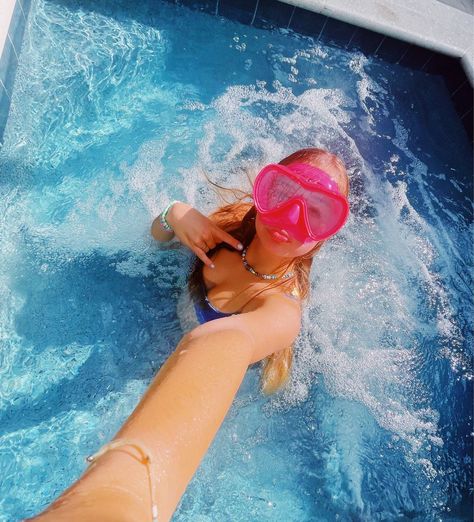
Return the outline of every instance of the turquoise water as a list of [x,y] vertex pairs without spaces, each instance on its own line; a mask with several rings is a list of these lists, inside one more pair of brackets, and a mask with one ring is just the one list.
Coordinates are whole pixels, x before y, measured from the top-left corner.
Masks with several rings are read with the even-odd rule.
[[295,366],[289,388],[267,400],[258,393],[259,365],[252,366],[218,435],[175,513],[175,521],[469,520],[472,515],[472,311],[472,163],[470,146],[441,79],[332,47],[286,31],[264,31],[166,3],[135,7],[132,2],[33,1],[0,158],[0,483],[0,520],[19,520],[44,508],[85,470],[84,458],[113,436],[182,336],[175,304],[185,284],[191,256],[173,243],[167,250],[150,238],[149,224],[169,199],[184,199],[206,213],[220,202],[202,174],[226,186],[247,188],[245,171],[254,176],[260,167],[304,146],[321,146],[341,154],[351,175],[351,218],[339,236],[327,244],[313,264],[311,296],[295,351]]

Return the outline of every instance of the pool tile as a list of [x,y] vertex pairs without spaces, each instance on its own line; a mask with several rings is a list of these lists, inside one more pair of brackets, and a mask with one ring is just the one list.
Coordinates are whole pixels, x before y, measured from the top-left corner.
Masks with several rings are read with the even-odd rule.
[[467,78],[456,91],[452,94],[451,98],[456,109],[459,115],[462,116],[468,111],[473,108],[473,90],[470,84]]
[[0,77],[6,89],[8,96],[11,97],[13,85],[14,78],[18,61],[11,42],[7,36],[4,47],[2,56],[0,59]]
[[331,43],[344,47],[348,45],[352,38],[355,32],[356,28],[354,25],[338,20],[328,17],[322,33],[321,38],[324,42]]
[[257,4],[257,0],[219,0],[218,5],[218,14],[227,17],[245,24],[250,24],[253,19],[254,14]]
[[10,103],[10,99],[5,90],[2,84],[0,82],[0,148],[3,142],[3,133],[7,120],[9,112]]
[[357,27],[355,32],[352,35],[351,39],[348,43],[348,49],[356,49],[362,51],[364,54],[369,55],[373,54],[380,44],[383,38],[383,35],[366,29],[361,27]]
[[399,60],[398,63],[404,66],[416,69],[421,69],[432,55],[432,51],[413,44],[407,48],[407,50]]
[[462,122],[467,134],[470,141],[474,146],[474,135],[473,114],[473,110],[472,108],[464,114],[461,119],[461,123]]
[[259,0],[257,11],[254,23],[254,25],[258,27],[270,29],[274,27],[279,27],[284,28],[288,27],[292,15],[295,10],[294,6],[280,2],[276,0]]
[[179,4],[190,8],[196,10],[202,11],[211,14],[215,14],[217,6],[217,0],[179,0]]
[[26,20],[22,10],[21,4],[17,0],[15,4],[9,29],[8,34],[12,42],[17,55],[19,56],[21,48],[23,36]]
[[327,19],[327,17],[318,13],[310,12],[300,8],[296,8],[290,23],[289,28],[302,34],[313,36],[317,40],[319,37]]
[[26,17],[27,17],[31,7],[31,0],[18,0],[16,1],[21,3],[21,6]]
[[8,116],[8,111],[4,110],[1,105],[0,108],[0,148],[2,147],[3,143],[3,136]]
[[397,63],[407,51],[410,45],[406,42],[387,36],[381,41],[379,46],[376,51],[376,56],[391,63]]
[[434,74],[438,74],[443,76],[449,92],[452,93],[463,83],[466,78],[460,59],[441,54],[437,54],[428,64],[424,71]]

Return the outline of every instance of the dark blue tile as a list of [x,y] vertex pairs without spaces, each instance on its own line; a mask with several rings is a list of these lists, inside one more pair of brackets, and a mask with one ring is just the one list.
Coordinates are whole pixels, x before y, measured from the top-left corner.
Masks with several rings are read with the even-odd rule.
[[244,24],[250,24],[253,19],[257,3],[257,0],[219,0],[218,5],[218,14],[234,20],[236,20]]
[[472,107],[469,111],[464,114],[461,118],[462,123],[467,133],[469,139],[471,143],[474,141],[474,127],[473,110]]
[[373,54],[379,46],[381,42],[384,37],[380,34],[372,31],[370,31],[364,28],[358,27],[356,31],[353,34],[351,39],[348,43],[348,48],[353,49],[361,50],[364,54],[369,55]]
[[387,36],[381,41],[381,42],[376,52],[376,56],[391,63],[398,63],[401,58],[407,51],[410,45],[409,43]]
[[432,51],[413,44],[411,44],[403,55],[398,62],[401,65],[415,69],[421,69],[425,64],[431,56]]
[[290,23],[289,28],[297,32],[314,37],[318,39],[327,19],[327,16],[312,12],[300,8],[296,8]]
[[11,97],[13,87],[14,77],[16,69],[18,63],[16,55],[13,48],[12,44],[7,36],[4,47],[2,55],[0,59],[0,79],[3,83],[6,89],[9,96]]
[[294,6],[280,2],[276,0],[259,0],[257,11],[254,23],[255,26],[265,28],[280,27],[287,28],[295,8]]
[[186,6],[192,9],[201,11],[212,14],[216,14],[217,0],[179,0],[179,4]]
[[328,17],[326,23],[322,32],[321,39],[325,42],[332,43],[345,48],[352,38],[356,29],[354,25],[332,18]]
[[454,92],[465,80],[466,78],[462,65],[459,59],[441,54],[436,54],[436,56],[432,58],[425,69],[426,72],[442,75],[445,81],[447,88],[450,93]]
[[452,95],[452,100],[455,107],[460,117],[473,108],[473,89],[470,84],[469,80],[467,78],[456,91]]

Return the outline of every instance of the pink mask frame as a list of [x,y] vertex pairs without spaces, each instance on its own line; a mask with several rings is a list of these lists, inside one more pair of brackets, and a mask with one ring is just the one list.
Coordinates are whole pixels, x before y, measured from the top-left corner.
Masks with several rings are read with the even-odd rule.
[[349,204],[346,197],[341,194],[336,182],[324,171],[314,166],[302,163],[295,163],[287,166],[276,164],[270,164],[264,167],[256,177],[253,189],[253,196],[256,208],[265,223],[286,230],[297,239],[303,242],[326,240],[340,230],[347,220],[349,213]]

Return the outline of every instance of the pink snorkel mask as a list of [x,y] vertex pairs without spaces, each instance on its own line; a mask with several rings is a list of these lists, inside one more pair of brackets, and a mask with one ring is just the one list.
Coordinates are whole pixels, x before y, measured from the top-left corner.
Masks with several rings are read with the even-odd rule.
[[278,164],[270,164],[264,167],[256,177],[253,190],[253,195],[256,208],[260,215],[262,221],[265,225],[285,230],[293,237],[302,243],[325,240],[336,233],[346,222],[349,212],[349,205],[347,200],[340,192],[336,182],[329,177],[323,170],[304,163],[296,163],[285,166]]

